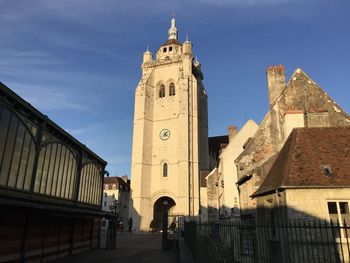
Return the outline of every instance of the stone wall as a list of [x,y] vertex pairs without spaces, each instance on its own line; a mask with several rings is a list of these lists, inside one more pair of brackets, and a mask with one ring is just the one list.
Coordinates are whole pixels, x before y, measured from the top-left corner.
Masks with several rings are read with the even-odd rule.
[[[269,159],[279,152],[293,127],[300,127],[304,121],[304,127],[327,127],[350,126],[350,118],[334,100],[308,76],[301,70],[301,69],[297,68],[284,89],[274,103],[270,105],[270,109],[261,123],[257,132],[240,156],[235,160],[238,167],[238,179],[248,174],[254,174],[251,180],[240,186],[240,192],[249,196],[253,194],[259,186],[258,181],[263,182],[267,171],[261,174],[258,168]],[[253,201],[249,202],[245,202],[246,196],[240,196],[241,208],[248,211],[252,212]],[[298,119],[290,118],[290,113],[299,113]],[[274,74],[284,74],[284,70],[279,67]],[[280,80],[278,83],[277,91],[280,87]],[[269,85],[269,95],[272,89]],[[271,85],[270,80],[267,84]]]

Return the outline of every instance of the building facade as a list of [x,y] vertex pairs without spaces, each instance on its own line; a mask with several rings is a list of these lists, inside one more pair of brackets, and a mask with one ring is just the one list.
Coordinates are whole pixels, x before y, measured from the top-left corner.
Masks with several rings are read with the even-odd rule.
[[236,127],[232,126],[228,127],[228,144],[221,148],[217,161],[217,165],[206,178],[207,182],[208,204],[208,211],[217,209],[219,217],[224,219],[237,217],[240,215],[239,196],[238,190],[235,184],[238,180],[237,175],[237,168],[234,162],[235,160],[244,149],[249,142],[249,140],[253,137],[259,126],[252,120],[248,120],[245,124],[239,131]]
[[98,247],[99,239],[100,219],[105,215],[101,210],[104,170],[107,163],[86,147],[4,85],[0,82],[0,230],[0,262],[45,261],[86,250]]
[[266,177],[288,137],[294,128],[304,127],[308,128],[319,127],[339,127],[350,126],[350,116],[320,87],[306,74],[299,68],[295,70],[287,84],[283,65],[278,66],[270,66],[267,70],[267,76],[269,100],[269,110],[260,125],[257,131],[245,148],[235,161],[237,165],[238,179],[237,183],[240,191],[240,201],[242,216],[247,218],[256,217],[257,200],[250,197],[260,186],[264,181]]
[[129,214],[130,187],[130,181],[126,175],[121,177],[116,176],[110,177],[104,177],[104,186],[103,195],[102,210],[107,212],[116,214],[119,221],[122,221],[125,226],[128,224]]
[[152,219],[156,225],[160,223],[163,210],[167,209],[171,213],[195,216],[199,214],[200,205],[199,194],[199,181],[200,171],[208,169],[208,141],[207,96],[202,82],[203,76],[199,62],[194,60],[194,55],[192,51],[192,43],[187,40],[183,43],[179,42],[175,19],[172,19],[167,41],[159,47],[154,58],[148,49],[143,55],[142,76],[135,92],[135,97],[131,181],[131,196],[130,211],[133,217],[133,230],[149,230]]
[[252,196],[257,202],[257,219],[260,221],[284,221],[305,219],[318,220],[333,220],[333,222],[350,222],[350,171],[349,167],[350,159],[350,127],[328,127],[326,128],[298,128],[294,129],[279,153],[265,180]]
[[[349,244],[350,200],[350,127],[327,127],[323,128],[296,128],[292,131],[273,164],[264,181],[252,196],[257,204],[256,219],[259,225],[266,225],[270,226],[273,241],[280,245],[275,253],[280,254],[280,262],[290,262],[295,258],[296,252],[302,248],[303,256],[301,261],[306,262],[320,261],[325,262],[349,262],[350,249]],[[258,241],[262,244],[257,250],[263,251],[269,249],[269,242],[263,242],[262,232],[257,229]],[[299,231],[290,232],[292,226],[299,225]],[[315,245],[307,246],[303,240]],[[317,261],[315,255],[319,256]]]

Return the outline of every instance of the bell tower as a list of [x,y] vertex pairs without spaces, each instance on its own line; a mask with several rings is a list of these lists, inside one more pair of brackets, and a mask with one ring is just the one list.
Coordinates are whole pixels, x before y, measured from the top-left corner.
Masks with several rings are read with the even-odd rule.
[[173,17],[168,34],[168,40],[156,50],[155,56],[148,50],[143,54],[142,75],[135,92],[133,139],[131,177],[131,191],[130,214],[133,218],[133,229],[137,231],[141,230],[148,231],[151,223],[157,227],[161,220],[161,215],[165,208],[171,213],[194,216],[198,215],[200,208],[199,189],[200,171],[208,168],[208,133],[207,96],[202,82],[203,76],[199,62],[193,60],[192,43],[186,39],[184,43],[179,42],[175,19]]

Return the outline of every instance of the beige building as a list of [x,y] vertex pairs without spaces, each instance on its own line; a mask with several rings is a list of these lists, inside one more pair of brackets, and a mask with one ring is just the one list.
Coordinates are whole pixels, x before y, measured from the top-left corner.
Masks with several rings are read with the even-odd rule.
[[[274,242],[279,243],[279,251],[281,262],[295,262],[290,260],[302,249],[303,262],[310,262],[321,261],[315,259],[314,253],[316,248],[318,256],[322,254],[323,262],[349,262],[349,229],[347,230],[350,220],[350,171],[349,167],[350,159],[350,127],[329,127],[325,128],[295,128],[290,135],[278,155],[272,167],[264,181],[252,196],[257,203],[257,220],[260,225],[270,225]],[[269,250],[268,242],[261,242],[260,251]],[[257,238],[263,240],[261,229],[257,229]],[[289,227],[296,224],[303,227],[298,229],[298,231],[294,230]],[[315,246],[306,245],[301,240],[307,240],[308,244],[319,244]],[[328,228],[325,227],[325,222],[332,220],[332,224],[328,223]],[[304,233],[308,233],[306,239]]]
[[255,134],[245,148],[236,160],[238,175],[238,182],[240,193],[241,214],[245,217],[254,217],[256,213],[256,200],[250,197],[260,186],[264,181],[280,150],[294,127],[337,127],[350,126],[350,118],[334,100],[308,76],[299,68],[295,70],[287,84],[283,65],[268,67],[267,72],[268,88],[270,107],[269,111],[264,118]]
[[221,218],[227,218],[241,215],[240,214],[239,207],[239,193],[236,185],[237,179],[237,168],[234,162],[235,160],[244,149],[248,142],[253,137],[259,126],[252,120],[248,120],[242,128],[238,131],[236,127],[231,126],[228,130],[229,136],[229,143],[226,147],[222,149],[219,156],[218,167],[218,181],[219,185],[218,190],[219,211]]
[[240,216],[239,201],[239,193],[235,183],[237,182],[237,169],[234,161],[244,149],[259,127],[253,120],[248,120],[242,128],[238,131],[235,126],[230,126],[228,129],[228,144],[220,144],[220,150],[218,151],[218,155],[215,161],[216,165],[206,177],[206,189],[203,189],[207,195],[207,202],[206,200],[208,215],[203,213],[202,214],[202,220],[216,221],[219,218],[231,218]]
[[258,189],[252,196],[257,202],[258,214],[259,221],[270,221],[272,212],[275,220],[308,219],[315,219],[330,220],[342,222],[346,221],[350,223],[350,212],[349,208],[350,200],[350,127],[339,127],[335,128],[298,128],[294,129],[279,154],[269,173],[264,181]]
[[102,210],[107,212],[114,213],[118,213],[118,220],[122,221],[125,226],[127,226],[129,217],[129,212],[130,190],[130,181],[125,174],[124,176],[120,177],[116,176],[110,177],[104,177],[104,186],[103,195]]
[[133,219],[133,231],[149,230],[151,221],[156,225],[160,224],[164,208],[173,213],[195,216],[199,214],[200,205],[199,194],[199,181],[200,170],[208,170],[208,143],[207,96],[202,82],[203,76],[199,62],[193,60],[192,43],[187,40],[183,43],[179,42],[175,19],[172,19],[170,28],[168,32],[168,40],[158,48],[154,57],[148,49],[143,55],[142,76],[135,93],[133,140],[131,176],[131,200],[130,209]]

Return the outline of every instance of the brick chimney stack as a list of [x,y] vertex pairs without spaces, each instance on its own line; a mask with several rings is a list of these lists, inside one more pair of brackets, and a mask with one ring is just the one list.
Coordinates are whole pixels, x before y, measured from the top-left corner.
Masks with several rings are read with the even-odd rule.
[[236,126],[229,126],[228,129],[228,133],[229,141],[230,143],[237,134],[238,134],[238,130]]
[[267,70],[268,91],[269,99],[269,106],[273,105],[281,94],[284,89],[286,85],[286,81],[285,70],[283,65],[275,65],[273,66],[269,66]]

